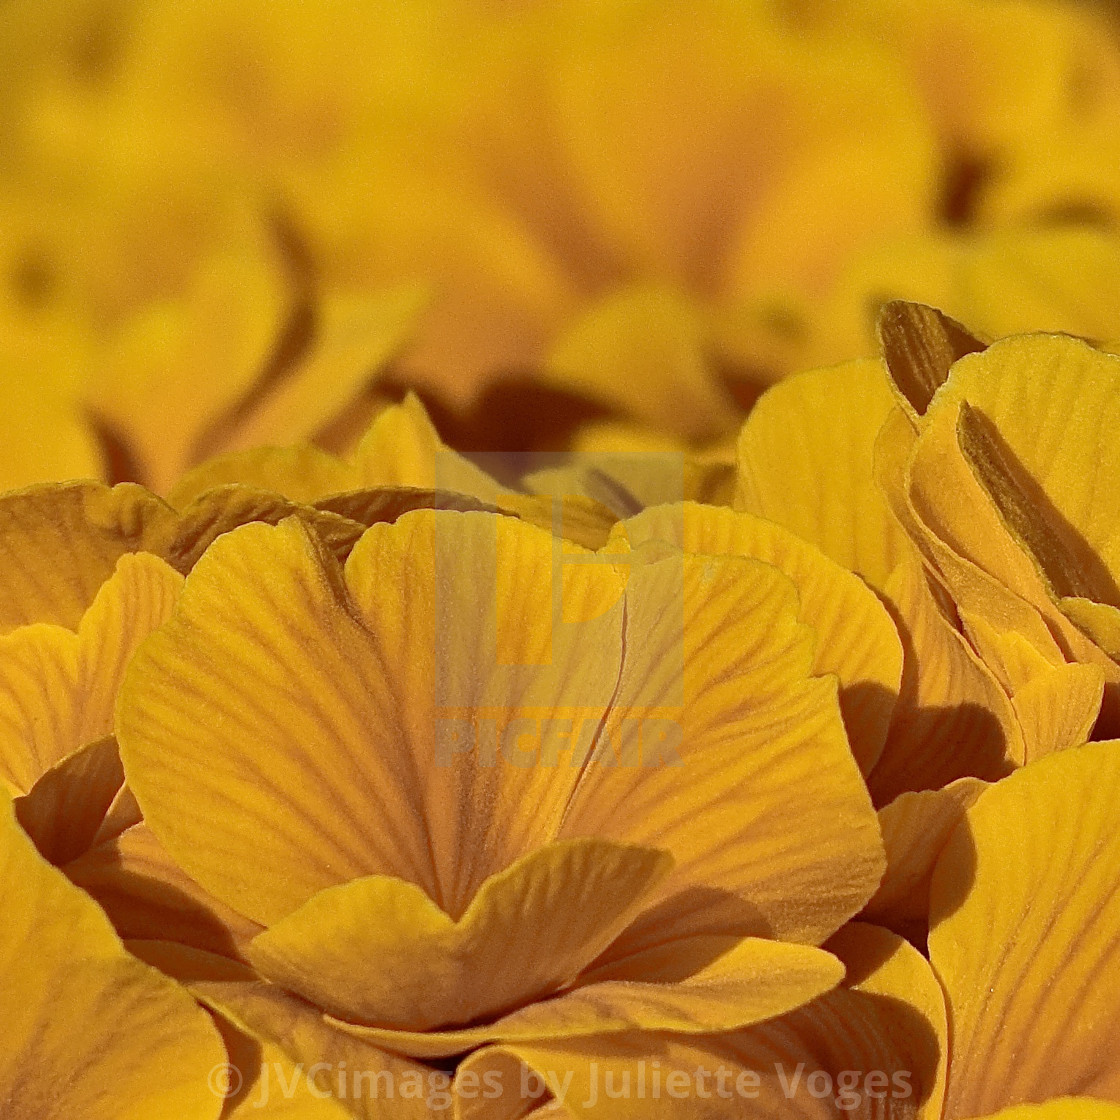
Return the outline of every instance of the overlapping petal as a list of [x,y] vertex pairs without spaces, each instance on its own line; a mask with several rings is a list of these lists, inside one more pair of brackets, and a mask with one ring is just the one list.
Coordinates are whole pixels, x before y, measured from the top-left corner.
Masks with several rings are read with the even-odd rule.
[[7,916],[0,938],[5,1034],[0,1059],[0,1097],[13,1120],[78,1114],[94,1120],[188,1116],[217,1120],[223,1103],[206,1082],[211,1069],[225,1063],[225,1050],[207,1015],[173,982],[128,955],[97,905],[43,860],[17,824],[9,801],[0,806],[0,874]]

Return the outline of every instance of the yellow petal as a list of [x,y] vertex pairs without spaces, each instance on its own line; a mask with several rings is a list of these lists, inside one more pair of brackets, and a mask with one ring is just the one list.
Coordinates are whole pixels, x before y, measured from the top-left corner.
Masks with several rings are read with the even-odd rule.
[[361,487],[408,486],[449,490],[492,501],[503,492],[502,488],[486,473],[443,443],[418,398],[411,393],[402,404],[391,406],[379,415],[363,437],[351,460]]
[[[1120,404],[1120,361],[1070,337],[1037,335],[1005,339],[985,352],[960,360],[930,409],[928,424],[916,446],[911,471],[913,500],[922,520],[958,561],[940,565],[959,599],[960,560],[970,563],[1030,605],[1046,623],[1066,659],[1100,665],[1106,679],[1102,728],[1107,735],[1118,721],[1120,671],[1108,653],[1109,635],[1120,630],[1116,620],[1118,595],[1111,568],[1116,543],[1111,541],[1108,472],[1114,468],[1100,427]],[[945,501],[948,484],[969,501]]]
[[123,554],[144,549],[159,553],[159,544],[173,532],[174,514],[162,501],[136,485],[126,484],[111,488],[96,483],[80,482],[30,488],[0,497],[0,556],[5,576],[0,593],[0,627],[5,630],[35,622],[49,622],[76,629],[81,618]]
[[770,388],[754,407],[741,431],[738,448],[739,484],[736,507],[777,522],[813,544],[833,560],[880,587],[907,552],[906,539],[873,480],[873,460],[876,435],[895,405],[885,374],[878,361],[860,361],[833,368],[796,375]]
[[357,1071],[348,1070],[344,1064],[340,1070],[318,1070],[319,1074],[334,1073],[334,1077],[307,1078],[305,1066],[294,1061],[274,1042],[258,1039],[237,1029],[232,1023],[216,1014],[215,1025],[226,1045],[229,1069],[225,1076],[230,1090],[225,1105],[223,1120],[250,1120],[255,1117],[265,1120],[345,1120],[353,1115],[345,1105],[367,1083],[353,1080]]
[[384,877],[365,878],[326,890],[254,940],[249,955],[258,972],[337,1017],[360,1024],[419,1032],[494,1018],[510,1009],[549,997],[571,984],[639,912],[649,891],[671,868],[671,859],[662,853],[597,841],[577,841],[540,848],[485,882],[458,921],[447,915],[412,884]]
[[[525,765],[517,719],[588,719],[594,729],[617,681],[621,651],[621,578],[608,563],[572,563],[555,572],[558,542],[549,534],[504,516],[420,510],[369,530],[350,557],[345,578],[298,522],[247,526],[219,538],[189,576],[176,615],[136,656],[122,691],[118,730],[127,774],[153,831],[193,878],[228,905],[266,924],[283,917],[325,887],[370,874],[389,874],[416,883],[448,913],[461,910],[483,880],[550,836],[578,772],[568,765]],[[562,586],[565,608],[592,622],[568,623],[553,610]],[[490,731],[503,752],[486,755]],[[187,789],[194,805],[191,815],[180,812]]]
[[100,447],[84,416],[81,402],[82,380],[89,361],[89,342],[68,322],[28,322],[12,314],[0,302],[0,414],[6,417],[3,445],[0,449],[0,492],[62,480],[100,477],[105,469]]
[[403,514],[419,509],[439,509],[466,512],[498,512],[497,507],[478,499],[451,491],[402,486],[387,486],[353,490],[321,497],[314,501],[315,508],[342,516],[368,527],[376,523],[394,521]]
[[1120,1120],[1120,1104],[1080,1097],[1064,1097],[1048,1101],[1042,1104],[1014,1106],[1003,1110],[996,1114],[978,1120]]
[[250,448],[262,445],[278,446],[312,438],[354,400],[369,380],[400,349],[414,327],[425,298],[423,292],[411,287],[398,290],[357,294],[328,292],[318,303],[319,321],[310,349],[280,385],[262,399],[225,442],[230,449]]
[[14,800],[17,818],[42,855],[55,865],[61,865],[85,852],[95,840],[107,814],[121,790],[124,777],[115,739],[108,736],[74,752],[45,772],[35,783],[29,793]]
[[943,788],[903,793],[878,812],[888,866],[878,890],[861,916],[910,938],[917,944],[924,943],[928,928],[930,883],[935,864],[954,829],[987,786],[982,780],[966,777],[953,782]]
[[944,999],[928,964],[913,948],[885,930],[854,924],[831,942],[849,972],[845,984],[794,1011],[741,1031],[692,1039],[630,1034],[602,1038],[510,1043],[481,1050],[461,1063],[459,1078],[472,1071],[483,1083],[488,1072],[504,1085],[525,1086],[527,1096],[559,1101],[564,1116],[642,1118],[655,1114],[727,1118],[755,1115],[811,1120],[828,1115],[940,1118],[946,1024]]
[[[690,932],[729,928],[737,932],[818,943],[856,912],[874,889],[883,868],[878,829],[844,731],[834,680],[812,678],[812,633],[798,622],[795,586],[773,566],[738,556],[672,556],[642,564],[641,550],[633,555],[626,590],[626,657],[596,755],[584,766],[562,826],[562,836],[601,836],[671,851],[678,865],[661,891],[661,905],[643,916],[611,952],[615,955]],[[800,790],[792,805],[789,789]]]
[[565,494],[558,498],[534,495],[525,496],[512,493],[497,498],[496,502],[503,511],[512,513],[528,523],[546,529],[556,536],[586,548],[597,549],[605,545],[616,522],[616,516],[603,502],[577,494]]
[[306,523],[331,552],[343,560],[363,532],[363,525],[339,514],[305,505],[298,505],[275,493],[253,489],[242,485],[228,485],[209,490],[190,503],[182,512],[177,530],[166,552],[167,558],[180,571],[188,572],[217,537],[241,525],[256,521],[275,524],[289,516],[296,516]]
[[877,327],[883,360],[901,400],[914,417],[924,415],[935,392],[945,381],[954,362],[969,353],[981,351],[985,346],[969,334],[959,323],[932,307],[900,301],[890,301],[880,310]]
[[1114,992],[1120,980],[1120,902],[1116,870],[1120,853],[1120,749],[1111,741],[1062,751],[1037,761],[986,791],[966,815],[937,862],[931,890],[930,958],[946,990],[954,1030],[947,1111],[951,1115],[984,1115],[1010,1103],[1039,1102],[1065,1094],[1120,1099],[1120,1064],[1114,1043],[1118,1022]]
[[595,307],[562,335],[547,359],[544,376],[552,383],[578,392],[661,429],[697,439],[721,433],[734,425],[739,412],[706,358],[702,323],[695,309],[682,297],[664,289],[645,287],[619,292]]
[[112,733],[117,692],[127,662],[140,642],[168,615],[183,579],[158,557],[145,553],[128,553],[120,557],[115,572],[102,586],[75,633],[58,626],[43,624],[22,627],[0,638],[0,724],[5,728],[5,742],[0,754],[0,773],[16,788],[28,792],[41,775],[73,752]]
[[[247,967],[210,954],[159,941],[129,942],[129,950],[167,974],[177,976],[203,1004],[216,1013],[227,1037],[231,1027],[242,1038],[230,1048],[230,1062],[243,1076],[243,1095],[235,1100],[234,1118],[276,1115],[283,1120],[329,1120],[341,1112],[367,1120],[425,1120],[445,1114],[429,1102],[429,1092],[437,1085],[436,1072],[332,1028],[317,1009],[254,977]],[[268,1061],[275,1049],[281,1051],[276,1064]],[[447,1075],[440,1075],[445,1086],[450,1083]],[[246,1048],[246,1039],[259,1045]]]
[[[959,553],[935,531],[940,528],[921,492],[950,492],[962,496],[961,503],[975,519],[984,512],[974,501],[984,497],[951,437],[944,451],[936,422],[924,427],[922,442],[901,409],[894,410],[884,424],[875,446],[875,473],[880,486],[900,523],[931,571],[939,573],[974,644],[1010,691],[1015,685],[1000,669],[1007,650],[1000,647],[1008,634],[1027,640],[1042,658],[1052,664],[1063,663],[1063,652],[1037,610],[1003,583]],[[987,623],[988,633],[976,634],[970,628],[978,618]],[[928,472],[928,484],[916,480]],[[992,637],[998,639],[995,648],[989,644]],[[935,437],[939,446],[929,446]]]
[[116,834],[99,840],[61,868],[70,880],[86,892],[102,907],[120,936],[126,939],[162,939],[188,945],[232,958],[243,958],[247,944],[262,928],[226,906],[205,891],[174,862],[144,822],[136,822]]
[[465,1052],[485,1043],[566,1039],[634,1031],[662,1031],[677,1034],[700,1034],[731,1029],[782,1014],[835,987],[843,975],[843,967],[833,955],[816,948],[752,938],[736,939],[720,938],[717,952],[708,952],[708,963],[682,975],[679,958],[650,980],[630,976],[587,983],[548,1000],[538,1001],[488,1024],[456,1030],[407,1032],[357,1026],[327,1017],[339,1031],[418,1057],[443,1057]]
[[157,491],[166,493],[186,468],[215,451],[210,445],[215,425],[221,427],[266,371],[290,309],[291,295],[281,269],[263,255],[227,251],[203,263],[188,293],[177,301],[151,305],[129,322],[111,343],[90,387],[89,407],[130,448],[139,475]]
[[1040,673],[1016,692],[1012,698],[1016,715],[1023,730],[1027,762],[1054,751],[1081,744],[1090,739],[1100,711],[1104,693],[1105,677],[1100,666],[1087,664],[1064,664]]
[[357,480],[351,467],[335,456],[311,444],[289,447],[267,447],[227,453],[208,460],[185,474],[171,491],[168,500],[176,509],[185,509],[207,492],[219,487],[237,484],[281,494],[295,502],[312,502],[319,497],[353,488]]
[[902,673],[902,649],[893,622],[876,596],[859,578],[828,559],[814,547],[778,525],[744,513],[687,503],[651,509],[625,522],[622,528],[634,546],[651,539],[666,540],[693,554],[748,556],[774,565],[793,581],[799,595],[799,619],[815,631],[813,671],[816,675],[835,673],[840,683],[840,705],[853,753],[865,773],[871,769],[881,753]]
[[[918,513],[921,506],[930,522],[945,531],[946,521],[922,496],[948,490],[973,495],[969,525],[982,512],[985,497],[952,441],[945,453],[944,430],[934,418],[910,464],[917,437],[900,412],[888,418],[876,446],[876,473],[897,515],[925,557],[951,590],[957,616],[970,645],[983,663],[980,676],[993,675],[1010,698],[1018,732],[1008,721],[1007,705],[997,696],[991,704],[1013,756],[1021,733],[1023,757],[1029,759],[1085,740],[1097,719],[1105,693],[1104,686],[1117,674],[1097,649],[1063,620],[1062,648],[1038,609],[943,540]],[[1073,619],[1078,608],[1109,612],[1113,608],[1065,598],[1061,609]],[[920,672],[917,686],[931,696],[942,675]],[[1095,659],[1090,663],[1066,664],[1066,651]],[[925,638],[915,643],[915,654],[921,658],[923,644],[938,637],[925,626]],[[942,643],[959,644],[958,636],[939,624]],[[973,679],[978,675],[958,655],[957,660]],[[992,696],[990,683],[977,679],[973,682]],[[896,608],[906,609],[906,599],[896,593]],[[1003,532],[998,524],[985,530],[988,536]],[[1081,628],[1091,635],[1093,626],[1086,621]],[[911,492],[912,476],[921,480]],[[1027,593],[1039,591],[1032,580]]]
[[966,775],[993,780],[1007,773],[1024,758],[1025,749],[1020,728],[1009,699],[997,680],[943,613],[921,562],[913,555],[895,570],[884,591],[895,607],[906,654],[902,689],[884,750],[868,781],[876,804],[883,805],[907,790],[935,789]]
[[0,983],[5,1011],[4,1046],[0,1056],[0,1097],[11,1120],[36,1120],[45,1115],[74,1115],[96,1120],[150,1120],[186,1116],[217,1120],[222,1102],[206,1085],[209,1070],[225,1061],[225,1051],[207,1016],[180,987],[128,955],[97,906],[42,859],[17,825],[9,803],[0,807],[0,877],[9,912],[0,935]]

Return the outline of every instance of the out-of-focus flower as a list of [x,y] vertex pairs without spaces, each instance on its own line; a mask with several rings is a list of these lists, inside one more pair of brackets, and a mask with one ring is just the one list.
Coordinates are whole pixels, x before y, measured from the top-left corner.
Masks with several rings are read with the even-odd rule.
[[409,288],[370,294],[316,291],[259,244],[246,245],[204,260],[182,296],[152,303],[98,336],[79,334],[66,317],[47,313],[29,320],[12,312],[10,330],[0,338],[5,390],[11,397],[22,438],[6,447],[0,484],[7,488],[67,477],[93,477],[141,483],[167,494],[185,471],[221,451],[314,438],[345,445],[366,415],[365,393],[373,378],[404,345],[422,307],[419,293]]
[[1120,339],[1120,308],[1114,294],[1120,282],[1120,239],[1106,229],[1068,225],[1039,229],[1019,228],[972,235],[955,232],[882,244],[848,262],[844,274],[813,317],[813,334],[801,353],[807,367],[840,361],[859,353],[875,354],[880,310],[891,301],[910,301],[936,307],[987,340],[1030,331],[1064,332],[1105,343]]
[[178,985],[128,954],[96,904],[42,859],[19,826],[9,797],[0,791],[0,884],[6,917],[0,932],[0,991],[4,1012],[3,1044],[0,1048],[0,1103],[10,1120],[36,1120],[42,1116],[79,1115],[94,1120],[144,1120],[153,1116],[189,1116],[204,1120],[218,1120],[223,1101],[207,1084],[208,1073],[226,1062],[226,1051],[209,1018]]
[[218,899],[267,928],[246,949],[266,985],[231,982],[206,991],[213,1004],[279,1027],[278,1015],[308,1016],[342,1035],[421,1057],[457,1054],[495,1040],[577,1037],[632,1028],[687,1033],[736,1026],[791,1008],[836,984],[841,966],[815,947],[868,899],[882,871],[878,830],[844,732],[833,681],[812,678],[812,634],[799,620],[794,586],[773,566],[741,558],[612,549],[597,555],[506,515],[420,510],[366,532],[341,570],[298,522],[241,528],[217,540],[189,574],[176,614],[131,661],[117,716],[126,773],[150,828],[193,878]]
[[[115,328],[153,304],[181,298],[203,261],[227,252],[273,220],[289,231],[325,291],[423,289],[431,299],[397,374],[461,412],[492,382],[512,374],[543,379],[692,441],[726,434],[764,385],[796,367],[867,353],[864,272],[933,237],[906,274],[915,287],[885,294],[943,304],[942,236],[953,227],[964,237],[1101,212],[1111,225],[1119,207],[1108,140],[1120,120],[1120,51],[1091,14],[1051,3],[940,1],[914,16],[896,0],[777,4],[563,2],[503,7],[449,1],[399,4],[391,21],[346,0],[322,4],[175,5],[161,0],[95,6],[76,0],[41,6],[10,0],[0,17],[13,64],[4,91],[0,196],[17,233],[0,245],[0,268],[94,330]],[[1070,271],[1052,261],[1058,283]]]
[[[546,1046],[507,1045],[472,1058],[473,1069],[509,1060],[524,1062],[548,1085],[565,1088],[566,1116],[646,1116],[655,1063],[661,1092],[678,1116],[737,1117],[752,1107],[795,1119],[833,1115],[961,1120],[997,1115],[1003,1120],[1110,1120],[1120,1112],[1120,1063],[1112,1040],[1118,1023],[1113,991],[1120,976],[1120,894],[1117,867],[1120,754],[1112,741],[1068,749],[1031,764],[987,790],[967,813],[940,854],[933,878],[929,961],[882,929],[853,923],[828,943],[849,964],[846,985],[791,1014],[741,1032],[699,1040],[665,1039],[658,1044],[623,1036],[595,1050],[577,1042]],[[675,1095],[666,1092],[670,1071],[682,1071]],[[1076,799],[1078,814],[1065,810],[1067,800]],[[626,1075],[631,1091],[618,1092]],[[637,1095],[640,1077],[647,1097]],[[754,1080],[737,1081],[748,1070]]]

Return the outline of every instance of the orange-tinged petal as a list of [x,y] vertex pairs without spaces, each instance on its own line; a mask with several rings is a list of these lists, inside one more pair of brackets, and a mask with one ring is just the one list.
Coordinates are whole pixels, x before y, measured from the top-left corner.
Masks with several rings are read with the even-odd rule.
[[1062,751],[1040,759],[986,791],[968,811],[937,862],[931,889],[930,957],[946,991],[954,1032],[946,1111],[953,1116],[983,1115],[1010,1104],[1040,1102],[1066,1094],[1120,1100],[1120,1066],[1115,1045],[1118,1009],[1113,994],[1120,983],[1120,891],[1117,877],[1120,849],[1120,744],[1111,741]]
[[175,515],[167,505],[140,487],[128,483],[111,488],[91,481],[40,486],[0,496],[0,549],[5,575],[0,592],[0,627],[4,630],[36,622],[49,622],[75,629],[123,554],[145,549],[156,553],[174,530]]
[[8,913],[0,935],[0,970],[4,1012],[4,1046],[0,1056],[0,1097],[11,1120],[39,1120],[43,1117],[80,1116],[95,1120],[167,1120],[184,1116],[217,1120],[222,1104],[206,1084],[209,1071],[226,1060],[224,1048],[208,1018],[179,986],[128,955],[97,906],[42,859],[16,823],[10,804],[0,805],[0,879]]
[[783,525],[818,548],[836,562],[865,577],[873,586],[881,587],[908,549],[906,539],[873,479],[873,461],[876,436],[895,403],[880,363],[868,360],[796,375],[770,388],[756,404],[741,430],[738,448],[739,484],[737,507]]
[[862,917],[910,938],[917,944],[924,943],[928,927],[930,884],[934,867],[949,838],[967,810],[988,786],[979,779],[966,777],[953,782],[943,788],[903,793],[879,811],[879,818],[887,860],[887,867],[878,890],[862,913]]
[[835,680],[812,678],[812,633],[798,621],[795,586],[772,565],[736,556],[671,556],[643,564],[640,556],[653,542],[633,554],[626,590],[626,652],[621,679],[593,762],[584,767],[563,823],[562,836],[601,836],[671,851],[678,866],[661,890],[662,904],[641,918],[611,955],[693,932],[718,929],[818,943],[854,914],[874,890],[883,869],[878,829],[840,717]]
[[650,509],[623,523],[622,529],[635,546],[648,539],[671,541],[689,553],[748,556],[772,564],[792,580],[797,589],[800,606],[798,618],[816,632],[813,672],[818,675],[835,673],[840,683],[840,704],[853,753],[865,773],[871,769],[881,753],[902,673],[902,649],[896,629],[880,600],[857,576],[831,561],[811,545],[776,524],[748,514],[687,503]]
[[259,974],[304,997],[330,1014],[351,1022],[417,1032],[491,1019],[511,1009],[551,996],[572,983],[641,909],[648,893],[671,869],[671,859],[663,853],[592,840],[553,844],[532,852],[501,873],[486,880],[458,921],[442,911],[415,885],[386,877],[369,877],[325,890],[255,939],[248,953]]
[[683,976],[679,961],[647,980],[628,977],[591,982],[550,999],[536,1002],[487,1024],[455,1030],[412,1033],[357,1026],[327,1017],[327,1021],[343,1032],[416,1057],[443,1057],[462,1053],[486,1043],[567,1039],[635,1031],[662,1031],[680,1034],[700,1034],[728,1030],[780,1015],[833,988],[843,977],[843,967],[833,955],[817,948],[753,938],[739,940],[723,938],[705,965]]
[[[126,771],[151,828],[186,870],[221,901],[266,924],[282,918],[323,888],[373,873],[393,875],[418,884],[449,914],[462,909],[484,879],[550,835],[577,773],[570,765],[525,765],[514,718],[580,718],[583,709],[600,719],[620,670],[622,579],[608,563],[565,564],[557,573],[558,541],[543,531],[502,516],[421,510],[369,530],[351,555],[345,577],[298,521],[244,527],[218,539],[189,576],[175,617],[136,655],[122,691],[119,734]],[[565,608],[592,622],[568,623],[553,614],[562,587]],[[483,723],[503,740],[502,752],[487,755]],[[186,789],[193,796],[191,815],[180,811]]]

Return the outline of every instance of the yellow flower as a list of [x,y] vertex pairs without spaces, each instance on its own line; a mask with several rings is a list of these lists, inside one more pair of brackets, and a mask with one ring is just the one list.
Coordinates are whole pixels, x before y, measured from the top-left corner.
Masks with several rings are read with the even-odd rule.
[[814,677],[811,631],[799,620],[795,587],[777,569],[760,561],[613,545],[599,555],[500,514],[418,510],[365,532],[341,569],[298,521],[240,528],[216,540],[188,576],[174,615],[133,657],[121,694],[117,723],[126,772],[151,831],[206,892],[266,929],[245,950],[264,983],[242,979],[205,985],[204,998],[281,1042],[285,1016],[305,1020],[319,1032],[422,1057],[452,1056],[496,1040],[580,1037],[633,1029],[690,1033],[738,1026],[794,1007],[837,983],[842,968],[816,946],[870,898],[883,868],[877,826],[845,735],[833,681]]

